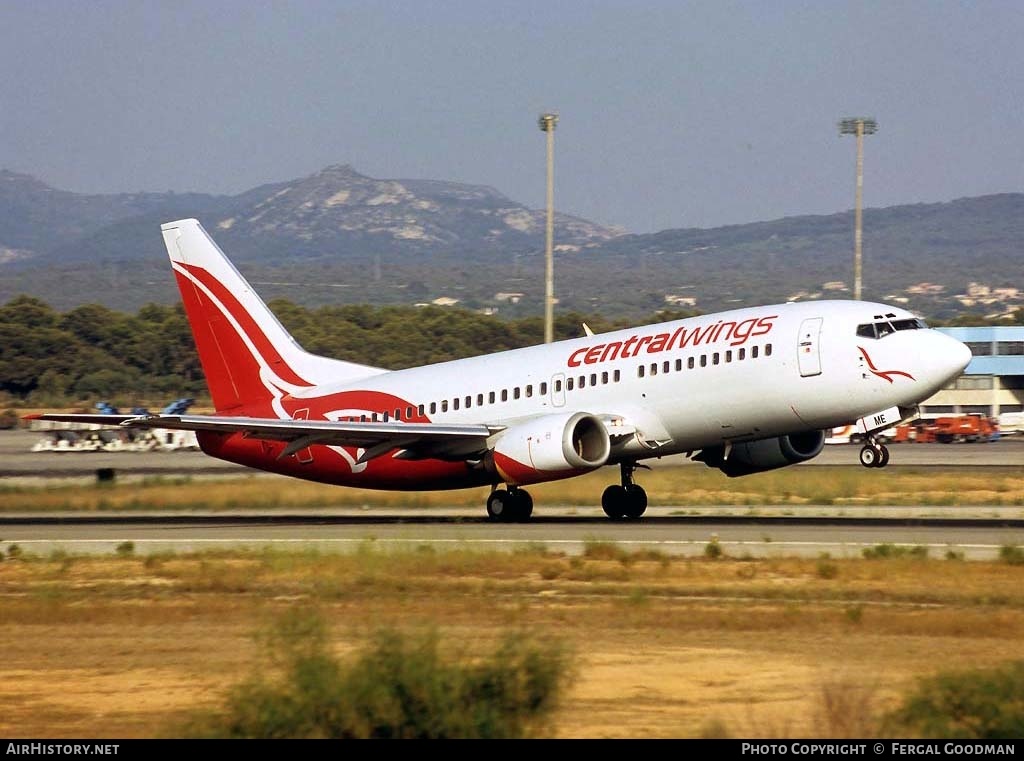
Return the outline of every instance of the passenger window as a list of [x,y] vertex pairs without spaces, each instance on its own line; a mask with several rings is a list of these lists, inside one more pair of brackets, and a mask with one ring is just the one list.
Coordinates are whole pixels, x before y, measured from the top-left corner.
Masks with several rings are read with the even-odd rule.
[[401,410],[400,408],[396,408],[394,412],[394,419],[397,421],[402,419]]
[[365,415],[361,415],[360,418],[360,422],[367,422],[367,416]]
[[383,414],[382,412],[382,421],[384,422],[388,422],[390,417],[388,412],[384,412]]
[[728,349],[725,353],[725,362],[727,363],[731,363],[732,361],[732,351]]
[[608,384],[609,380],[609,375],[607,371],[603,372],[602,371],[601,379],[601,383],[604,384]]
[[503,402],[507,402],[508,400],[508,390],[506,389],[502,389],[501,392],[501,401]]
[[372,422],[378,422],[378,413],[373,413],[372,412],[371,417]]
[[597,374],[593,372],[590,376],[590,385],[593,386],[597,385]]
[[558,393],[562,392],[562,386],[563,384],[561,379],[555,381],[555,392]]
[[644,365],[640,365],[639,367],[638,365],[638,377],[642,378],[645,377],[645,367]]
[[483,406],[484,402],[484,395],[480,392],[477,396],[477,406]]
[[494,391],[492,391],[488,393],[488,403],[490,404],[494,404],[496,400],[496,395]]
[[413,408],[414,407],[410,406],[406,408],[406,420],[411,420],[414,415]]
[[707,355],[702,354],[700,357],[700,366],[703,368],[707,366]]
[[436,402],[431,402],[430,405],[430,413],[431,415],[435,414],[437,410],[437,406]]
[[421,416],[421,417],[425,415],[425,406],[424,404],[420,404],[419,406],[418,404],[418,415]]
[[693,356],[689,356],[687,360],[687,365],[688,369],[694,369],[695,365],[695,360]]
[[539,392],[541,396],[546,396],[548,392],[548,386],[547,382],[542,382],[540,385]]
[[675,362],[675,371],[679,372],[680,371],[682,370],[683,366],[682,359],[676,359]]
[[525,393],[527,398],[531,398],[533,395],[533,388],[532,384],[528,384],[525,388]]
[[770,344],[766,344],[765,349],[765,356],[771,356],[772,354],[772,344],[768,343]]
[[658,370],[658,366],[657,363],[651,363],[650,368],[650,375],[653,376],[657,375]]
[[745,355],[746,351],[745,348],[740,348],[738,351],[738,360],[741,361],[745,359]]
[[443,400],[441,403],[441,411],[443,412],[447,412],[448,410],[449,404],[448,400]]
[[664,373],[668,373],[670,370],[670,363],[669,361],[665,361],[663,362],[662,371]]
[[568,377],[566,381],[566,390],[571,392],[574,388],[574,380],[572,377]]
[[513,390],[513,398],[516,400],[520,399],[520,387],[515,387]]
[[578,388],[582,389],[586,387],[586,376],[582,375],[578,377]]
[[759,347],[755,345],[751,349],[751,357],[755,359],[758,358]]
[[613,375],[613,381],[617,383],[618,382],[620,381],[621,375],[619,370],[614,370]]

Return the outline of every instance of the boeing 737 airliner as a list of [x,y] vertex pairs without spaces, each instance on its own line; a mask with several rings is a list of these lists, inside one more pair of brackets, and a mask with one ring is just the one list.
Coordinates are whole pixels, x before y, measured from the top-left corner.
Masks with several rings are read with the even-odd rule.
[[868,441],[859,456],[863,466],[884,467],[890,454],[871,434],[917,414],[915,406],[961,374],[972,356],[965,345],[928,327],[910,312],[882,304],[852,301],[818,301],[749,308],[398,371],[349,363],[304,352],[195,219],[163,224],[163,235],[215,408],[215,415],[41,415],[42,419],[195,431],[204,453],[265,471],[339,485],[396,490],[452,489],[491,485],[486,512],[496,520],[527,520],[534,506],[525,485],[576,476],[609,465],[619,465],[620,480],[603,491],[602,506],[610,518],[639,518],[647,507],[647,494],[633,479],[642,460],[682,453],[735,477],[807,461],[821,452],[827,429],[856,422]]

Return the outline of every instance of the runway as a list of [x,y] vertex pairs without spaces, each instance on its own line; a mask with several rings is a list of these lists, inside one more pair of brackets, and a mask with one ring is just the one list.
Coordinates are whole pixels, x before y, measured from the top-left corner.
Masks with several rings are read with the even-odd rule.
[[[554,510],[525,524],[498,524],[454,510],[395,512],[350,510],[327,513],[283,513],[155,515],[83,515],[7,516],[0,520],[0,552],[15,543],[24,551],[44,555],[59,550],[77,554],[110,554],[125,542],[132,542],[136,554],[266,548],[350,552],[371,547],[385,552],[425,547],[477,551],[520,551],[538,549],[578,556],[593,542],[611,542],[629,551],[654,550],[666,555],[699,556],[714,539],[729,557],[816,557],[826,552],[835,558],[860,557],[863,549],[881,544],[927,547],[930,557],[943,557],[952,550],[970,559],[995,559],[1003,545],[1024,545],[1024,521],[1019,510],[1006,511],[1005,516],[957,518],[953,514],[922,517],[749,516],[679,515],[686,507],[652,508],[642,521],[612,522],[600,516],[600,509],[581,508]],[[878,516],[899,515],[900,508],[874,508]]]

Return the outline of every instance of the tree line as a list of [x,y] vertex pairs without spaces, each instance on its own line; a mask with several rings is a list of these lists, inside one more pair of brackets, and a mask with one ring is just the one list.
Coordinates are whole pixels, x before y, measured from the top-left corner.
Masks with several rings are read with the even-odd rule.
[[[143,400],[153,403],[180,396],[207,397],[205,382],[188,323],[181,305],[147,305],[132,315],[92,303],[61,313],[38,298],[22,295],[0,307],[0,392],[12,405],[57,406],[116,398],[124,405]],[[307,308],[279,298],[268,305],[291,334],[307,351],[363,364],[398,369],[527,346],[543,342],[543,320],[539,317],[509,321],[459,308],[354,305]],[[568,313],[556,316],[556,340],[583,335],[582,323],[586,321],[596,333],[628,326],[634,322]],[[651,316],[651,322],[690,316],[686,312],[664,312]]]

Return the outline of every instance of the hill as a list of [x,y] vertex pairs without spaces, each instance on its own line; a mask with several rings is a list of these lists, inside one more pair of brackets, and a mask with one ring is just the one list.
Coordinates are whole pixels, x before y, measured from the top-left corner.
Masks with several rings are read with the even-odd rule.
[[[308,306],[335,303],[415,304],[439,300],[513,316],[539,313],[543,290],[543,213],[514,202],[493,188],[433,180],[381,180],[365,176],[342,164],[304,178],[261,186],[234,196],[163,193],[88,195],[54,189],[27,175],[0,171],[0,304],[21,293],[37,296],[61,310],[92,301],[120,310],[133,310],[148,302],[171,303],[177,300],[158,231],[160,222],[187,216],[198,217],[266,298],[283,297]],[[853,212],[829,215],[802,216],[708,229],[684,228],[637,236],[561,213],[556,220],[556,290],[560,308],[617,315],[645,315],[667,306],[711,310],[795,298],[850,297]],[[1024,304],[1021,259],[1024,248],[1024,194],[1015,193],[865,210],[864,298],[902,303],[933,316],[945,317],[967,310],[996,315]]]

